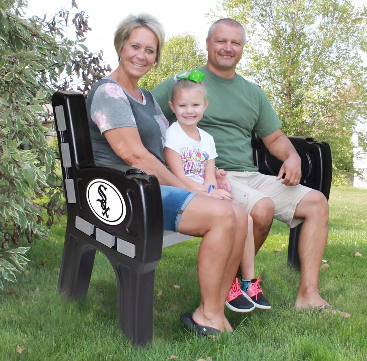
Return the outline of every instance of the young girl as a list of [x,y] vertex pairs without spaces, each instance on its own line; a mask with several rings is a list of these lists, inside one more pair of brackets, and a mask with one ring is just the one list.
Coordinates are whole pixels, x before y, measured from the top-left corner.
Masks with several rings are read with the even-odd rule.
[[[217,155],[213,137],[196,126],[201,119],[208,104],[206,97],[206,90],[202,82],[204,74],[197,70],[182,72],[176,75],[169,106],[177,118],[177,122],[173,123],[167,131],[164,152],[166,163],[172,172],[186,184],[192,187],[204,186],[209,193],[216,194],[223,198],[232,199],[231,195],[225,191],[217,188],[217,183],[215,173],[215,159]],[[248,234],[246,239],[244,252],[241,263],[241,279],[236,278],[228,295],[226,306],[230,309],[237,312],[250,312],[255,308],[270,309],[271,305],[265,298],[259,285],[260,277],[254,279],[254,264],[255,250],[253,232],[253,224],[251,216],[248,216]]]

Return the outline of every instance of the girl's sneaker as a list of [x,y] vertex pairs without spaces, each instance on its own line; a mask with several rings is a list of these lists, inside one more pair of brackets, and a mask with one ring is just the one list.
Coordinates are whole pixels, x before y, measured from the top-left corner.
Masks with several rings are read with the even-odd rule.
[[233,283],[228,295],[227,300],[225,303],[226,306],[233,311],[242,313],[249,312],[250,312],[255,309],[255,305],[254,304],[249,297],[244,296],[244,295],[240,287],[239,281],[237,277]]
[[260,276],[256,279],[252,279],[247,289],[245,291],[242,287],[242,292],[245,298],[246,297],[249,301],[253,302],[256,308],[265,309],[271,309],[271,306],[267,299],[264,296],[262,290],[260,286],[261,277]]

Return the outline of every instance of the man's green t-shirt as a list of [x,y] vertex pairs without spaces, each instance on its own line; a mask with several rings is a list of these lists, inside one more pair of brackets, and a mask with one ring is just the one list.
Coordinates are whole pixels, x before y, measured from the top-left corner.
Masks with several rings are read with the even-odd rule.
[[[252,129],[261,139],[277,131],[281,124],[266,95],[261,88],[236,74],[233,79],[220,78],[206,67],[197,68],[205,74],[204,84],[207,90],[209,104],[202,119],[197,126],[213,136],[217,150],[216,167],[231,171],[258,171],[252,161],[251,134]],[[169,78],[153,89],[152,93],[170,124],[176,121],[175,115],[169,107],[168,102],[171,98],[171,94],[174,83],[173,78]]]

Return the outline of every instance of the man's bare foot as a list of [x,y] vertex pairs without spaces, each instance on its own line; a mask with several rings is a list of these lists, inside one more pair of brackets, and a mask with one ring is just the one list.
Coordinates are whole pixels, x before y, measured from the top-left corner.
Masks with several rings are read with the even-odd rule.
[[294,307],[295,307],[296,310],[301,311],[299,310],[310,309],[315,309],[320,307],[323,306],[329,305],[325,300],[324,303],[320,304],[311,303],[303,302],[299,302],[297,298],[297,300]]
[[328,302],[323,299],[319,294],[317,289],[315,289],[309,292],[306,291],[302,292],[300,291],[296,300],[295,305],[296,310],[308,309],[312,309],[328,305]]
[[327,302],[320,297],[320,298],[321,299],[312,301],[314,300],[301,299],[298,297],[295,303],[295,309],[299,311],[305,309],[315,309],[321,306],[323,306],[330,305]]
[[329,312],[336,315],[340,315],[341,317],[348,318],[352,315],[346,312],[342,312],[338,310],[332,306],[328,305],[324,305],[326,306],[320,306],[317,308],[321,311],[325,310],[325,312]]
[[198,325],[214,328],[221,331],[222,332],[226,331],[233,332],[233,329],[224,315],[224,311],[223,309],[223,314],[218,314],[208,315],[203,312],[200,307],[193,313],[192,318]]
[[303,310],[307,309],[312,310],[317,310],[322,311],[329,312],[336,315],[340,315],[341,317],[348,318],[352,315],[346,312],[342,312],[336,309],[332,306],[326,303],[327,304],[319,305],[308,305],[308,307],[301,306],[296,302],[295,306],[296,310],[300,311]]

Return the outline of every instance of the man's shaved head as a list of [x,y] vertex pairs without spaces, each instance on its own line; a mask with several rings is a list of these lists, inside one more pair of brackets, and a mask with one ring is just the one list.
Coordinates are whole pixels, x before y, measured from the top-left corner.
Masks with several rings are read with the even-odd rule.
[[245,30],[243,26],[240,23],[233,19],[229,18],[224,18],[216,21],[211,25],[208,31],[208,35],[207,38],[209,39],[213,32],[217,24],[222,23],[223,23],[229,26],[237,27],[242,28],[243,32],[243,42],[245,42],[246,38]]

